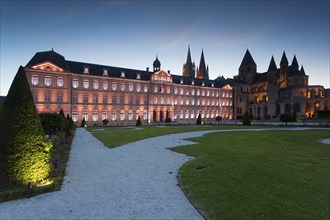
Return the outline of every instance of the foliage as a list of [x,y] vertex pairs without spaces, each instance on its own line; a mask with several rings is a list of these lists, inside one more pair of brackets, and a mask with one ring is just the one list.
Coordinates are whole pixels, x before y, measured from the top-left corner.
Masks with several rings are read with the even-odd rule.
[[56,132],[64,130],[66,125],[65,124],[65,120],[63,117],[56,113],[39,113],[41,124],[46,135],[47,134],[56,134]]
[[201,125],[202,123],[201,114],[199,114],[196,122],[197,125]]
[[294,111],[292,114],[292,121],[294,122],[298,122],[299,120],[297,113]]
[[81,123],[81,127],[87,127],[86,121],[84,116],[83,119]]
[[292,121],[292,115],[289,113],[284,113],[280,115],[280,121],[285,122],[286,126],[287,124],[287,123]]
[[271,116],[269,114],[265,114],[264,117],[265,120],[270,120]]
[[141,120],[140,116],[139,116],[136,122],[136,126],[141,126],[142,123]]
[[243,119],[243,126],[251,126],[251,119],[249,114],[247,113],[249,112],[246,112]]
[[321,118],[325,118],[330,119],[330,110],[324,110],[322,111],[318,111],[318,117]]
[[197,208],[204,211],[209,219],[292,219],[329,219],[330,211],[330,190],[329,186],[330,176],[330,164],[329,146],[318,141],[330,134],[327,130],[289,131],[274,131],[234,132],[218,132],[206,135],[202,137],[190,139],[198,144],[173,148],[175,151],[194,156],[196,159],[190,161],[181,167],[179,171],[179,182],[186,194]]
[[71,130],[74,129],[74,124],[72,119],[69,115],[68,113],[66,119],[66,120],[68,124],[68,125]]
[[217,116],[215,119],[215,120],[219,125],[219,123],[222,119],[222,117],[221,116]]
[[172,122],[172,119],[168,117],[168,118],[165,119],[165,123],[169,123]]
[[61,109],[59,113],[60,116],[64,119],[65,119],[65,116],[63,110]]
[[109,122],[109,120],[107,119],[103,119],[105,120],[102,120],[103,125],[106,126]]
[[18,71],[9,90],[8,95],[4,103],[3,108],[0,114],[0,135],[1,139],[0,144],[0,163],[1,167],[0,186],[10,186],[37,182],[48,177],[52,167],[50,163],[50,150],[52,147],[52,143],[45,139],[43,130],[41,124],[34,102],[30,88],[25,73],[24,68],[21,66]]

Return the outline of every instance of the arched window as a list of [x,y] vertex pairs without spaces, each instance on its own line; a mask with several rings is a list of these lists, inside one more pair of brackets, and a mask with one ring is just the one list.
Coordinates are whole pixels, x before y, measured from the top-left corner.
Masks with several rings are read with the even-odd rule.
[[83,110],[82,119],[85,118],[86,123],[88,120],[88,110]]
[[107,119],[107,110],[103,110],[102,113],[102,121],[106,119]]
[[111,118],[113,122],[114,121],[116,120],[116,110],[114,110],[116,109],[112,110]]
[[120,119],[121,121],[125,120],[125,111],[124,110],[120,110]]
[[305,112],[311,112],[311,104],[307,102],[305,105]]
[[128,113],[128,119],[129,121],[133,120],[133,114],[132,110],[129,110]]
[[93,110],[93,117],[92,118],[94,122],[98,121],[98,111],[97,110]]
[[318,102],[316,102],[314,106],[315,112],[321,111],[320,110],[320,103]]

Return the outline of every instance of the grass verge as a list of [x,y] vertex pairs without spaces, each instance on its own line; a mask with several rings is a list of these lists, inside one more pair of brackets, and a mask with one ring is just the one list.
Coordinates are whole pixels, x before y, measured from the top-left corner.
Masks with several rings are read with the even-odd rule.
[[323,138],[329,138],[329,130],[309,130],[305,131],[284,131],[234,132],[212,133],[199,138],[189,139],[200,144],[173,148],[177,152],[195,156],[196,159],[188,162],[179,170],[179,182],[189,199],[210,219],[328,219],[330,206],[330,147],[317,141]]

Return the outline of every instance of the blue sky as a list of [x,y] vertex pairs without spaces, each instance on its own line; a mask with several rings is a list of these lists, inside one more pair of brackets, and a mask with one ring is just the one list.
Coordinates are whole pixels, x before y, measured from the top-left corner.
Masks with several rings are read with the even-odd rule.
[[188,44],[191,49],[192,59],[199,65],[202,48],[204,50],[205,60],[209,67],[211,80],[223,74],[226,79],[238,74],[238,68],[248,47],[257,65],[257,72],[266,72],[272,55],[278,67],[283,51],[285,51],[290,64],[295,53],[300,66],[303,65],[311,85],[322,85],[329,89],[329,25],[329,1],[314,0],[308,1],[286,1],[282,0],[274,1],[121,1],[31,1],[1,0],[1,89],[1,95],[6,95],[19,66],[25,66],[35,53],[41,51],[54,50],[70,60],[145,70],[146,66],[150,68],[157,54],[162,64],[162,69],[171,70],[172,74],[182,75],[182,66],[186,59]]

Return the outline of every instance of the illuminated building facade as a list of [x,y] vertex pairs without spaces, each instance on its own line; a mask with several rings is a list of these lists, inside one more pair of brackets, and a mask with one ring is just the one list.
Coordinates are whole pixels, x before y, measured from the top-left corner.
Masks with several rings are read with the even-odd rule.
[[303,66],[299,67],[298,62],[295,55],[290,66],[284,51],[278,68],[273,57],[271,59],[267,72],[261,73],[257,73],[257,66],[249,51],[247,49],[239,68],[239,74],[232,79],[228,79],[233,86],[234,94],[234,118],[242,118],[246,111],[256,119],[273,118],[278,118],[279,114],[296,112],[300,118],[315,117],[320,110],[330,110],[330,89],[326,89],[320,85],[308,85],[308,77],[305,73]]
[[[215,116],[221,116],[223,120],[230,120],[233,116],[232,103],[233,97],[232,88],[225,79],[220,77],[214,80],[208,80],[208,70],[203,62],[202,67],[207,73],[202,77],[173,75],[168,71],[161,70],[161,64],[157,57],[153,64],[153,71],[145,70],[138,70],[80,62],[66,60],[63,56],[51,50],[52,51],[39,52],[26,64],[25,69],[38,112],[59,112],[62,108],[64,113],[70,115],[75,123],[79,124],[84,117],[88,125],[101,125],[103,119],[109,119],[109,125],[135,125],[139,115],[143,124],[163,122],[167,119],[177,123],[195,123],[199,113],[205,123],[215,123]],[[205,59],[202,51],[203,60]]]

